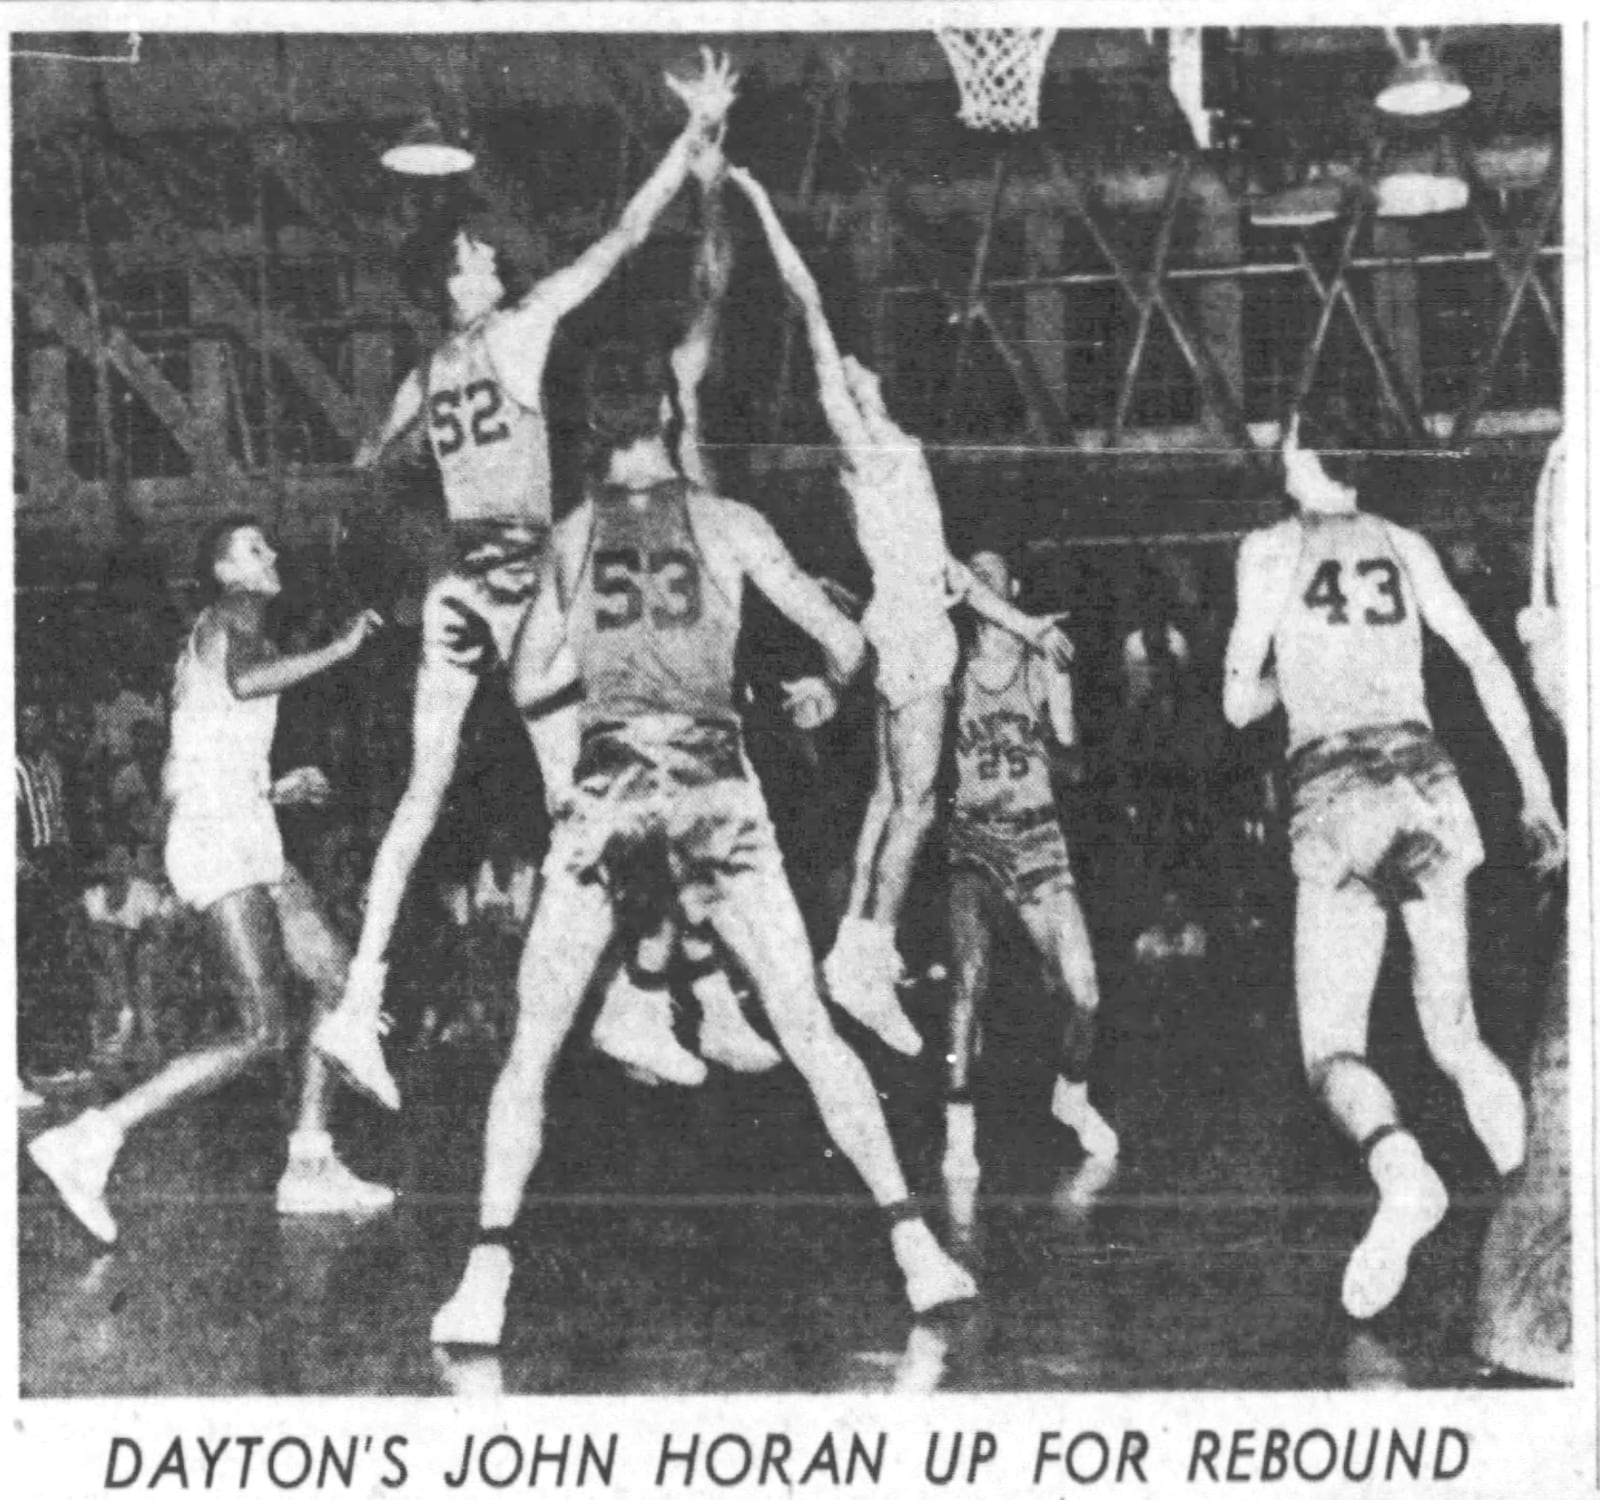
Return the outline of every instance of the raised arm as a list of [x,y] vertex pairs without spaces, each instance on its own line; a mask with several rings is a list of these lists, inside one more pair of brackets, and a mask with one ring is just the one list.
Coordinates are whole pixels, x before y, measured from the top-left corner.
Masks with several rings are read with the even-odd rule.
[[852,679],[865,661],[866,641],[858,627],[832,603],[822,585],[801,570],[772,526],[750,508],[722,501],[727,508],[724,534],[733,547],[745,574],[787,618],[818,642],[827,656],[829,676],[833,683],[840,686]]
[[959,560],[949,556],[946,565],[946,587],[951,603],[963,602],[984,620],[1021,639],[1047,655],[1056,665],[1064,667],[1070,664],[1074,655],[1073,647],[1053,616],[1034,616],[1021,611],[998,595]]
[[608,278],[624,256],[644,242],[661,213],[683,185],[695,154],[713,144],[734,99],[737,77],[727,59],[701,47],[702,71],[698,77],[683,81],[668,73],[666,83],[688,107],[689,117],[684,128],[655,169],[625,207],[617,223],[574,262],[541,281],[528,296],[527,304],[537,303],[545,316],[563,317],[590,297]]
[[726,166],[719,151],[699,157],[694,171],[702,186],[703,231],[694,266],[692,293],[693,311],[687,333],[670,357],[683,421],[678,457],[686,478],[713,492],[717,481],[707,466],[702,447],[700,390],[711,363],[733,265],[732,244],[727,225],[724,185]]
[[764,187],[745,169],[730,166],[728,176],[746,193],[760,219],[784,284],[803,314],[813,355],[821,403],[833,434],[854,466],[858,466],[870,456],[873,440],[859,413],[848,384],[843,361],[823,309],[820,292],[812,274],[781,223]]
[[421,415],[425,395],[421,370],[413,370],[400,385],[395,394],[387,418],[378,433],[362,441],[353,459],[355,469],[367,469],[383,461],[394,444],[408,432]]
[[372,633],[382,625],[381,617],[369,609],[354,617],[334,639],[323,647],[290,655],[276,655],[260,630],[235,623],[214,622],[201,644],[202,653],[214,653],[222,660],[231,690],[237,699],[247,700],[279,694],[353,656]]
[[1269,714],[1281,702],[1275,678],[1265,671],[1273,637],[1283,614],[1293,582],[1295,552],[1290,549],[1288,532],[1275,529],[1248,534],[1240,546],[1236,578],[1236,615],[1227,646],[1223,692],[1223,711],[1230,724],[1241,729]]
[[1404,563],[1425,623],[1449,645],[1469,671],[1483,708],[1512,765],[1523,794],[1525,823],[1559,828],[1548,778],[1536,751],[1531,722],[1511,672],[1449,580],[1431,544],[1419,534],[1391,526],[1391,536]]

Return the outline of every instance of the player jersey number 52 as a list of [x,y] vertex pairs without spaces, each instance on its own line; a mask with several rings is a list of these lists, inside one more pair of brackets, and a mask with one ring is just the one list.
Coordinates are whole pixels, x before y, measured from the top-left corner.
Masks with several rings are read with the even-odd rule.
[[462,388],[448,388],[432,392],[430,399],[431,425],[435,435],[434,445],[437,456],[443,458],[455,454],[465,446],[469,436],[476,447],[488,446],[510,436],[509,424],[501,415],[503,400],[499,386],[494,380],[485,378],[471,381]]

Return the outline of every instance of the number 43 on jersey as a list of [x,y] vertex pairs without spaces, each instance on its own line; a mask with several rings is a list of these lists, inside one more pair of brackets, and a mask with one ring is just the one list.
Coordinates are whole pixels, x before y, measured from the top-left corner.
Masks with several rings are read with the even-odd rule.
[[1389,557],[1359,560],[1353,567],[1354,578],[1349,581],[1355,600],[1345,593],[1344,565],[1337,559],[1324,560],[1316,570],[1302,598],[1308,609],[1325,612],[1327,624],[1342,625],[1350,623],[1352,609],[1359,609],[1363,623],[1379,626],[1395,625],[1406,619],[1407,610],[1400,584],[1400,571]]

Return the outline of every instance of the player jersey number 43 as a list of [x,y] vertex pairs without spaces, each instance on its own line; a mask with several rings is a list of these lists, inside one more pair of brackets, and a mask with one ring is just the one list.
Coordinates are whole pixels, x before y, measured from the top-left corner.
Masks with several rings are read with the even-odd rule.
[[1297,746],[1325,736],[1376,725],[1428,721],[1423,684],[1421,622],[1413,588],[1384,519],[1364,513],[1306,523],[1288,607],[1274,638],[1280,689],[1289,718],[1291,742]]

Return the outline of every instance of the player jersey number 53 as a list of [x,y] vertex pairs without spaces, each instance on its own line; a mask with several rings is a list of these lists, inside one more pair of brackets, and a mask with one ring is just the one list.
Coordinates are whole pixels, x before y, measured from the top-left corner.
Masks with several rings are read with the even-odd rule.
[[700,619],[702,608],[701,585],[698,561],[692,553],[678,546],[646,550],[634,547],[615,547],[596,551],[593,562],[593,586],[596,597],[595,625],[600,630],[623,629],[640,621],[648,610],[650,624],[657,629],[688,628]]

